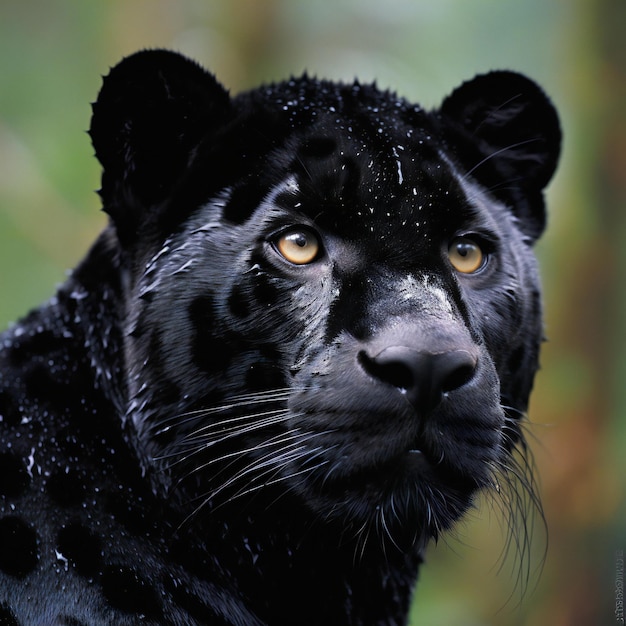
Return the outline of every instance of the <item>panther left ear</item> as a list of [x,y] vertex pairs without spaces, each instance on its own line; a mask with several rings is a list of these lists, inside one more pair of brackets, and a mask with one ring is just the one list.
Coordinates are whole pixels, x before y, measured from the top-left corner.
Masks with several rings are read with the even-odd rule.
[[545,225],[545,212],[542,191],[554,174],[560,153],[561,133],[557,112],[548,98],[538,85],[521,74],[507,71],[497,71],[478,76],[456,89],[442,104],[439,112],[447,122],[444,126],[453,128],[448,138],[468,174],[490,188],[496,196],[504,197],[519,219],[521,229],[534,241],[541,233]]
[[93,115],[89,133],[98,158],[103,166],[102,186],[100,191],[105,211],[111,216],[122,244],[133,241],[142,225],[159,217],[159,210],[182,177],[194,155],[194,149],[211,133],[226,123],[231,114],[231,100],[223,86],[198,64],[176,53],[164,50],[149,50],[137,53],[122,60],[105,78],[97,100],[93,105]]

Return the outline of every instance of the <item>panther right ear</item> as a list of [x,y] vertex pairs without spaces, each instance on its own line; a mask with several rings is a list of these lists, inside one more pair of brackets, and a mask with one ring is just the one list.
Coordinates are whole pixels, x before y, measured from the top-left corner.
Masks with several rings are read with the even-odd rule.
[[176,53],[164,50],[150,50],[137,53],[124,59],[105,78],[97,100],[93,105],[93,115],[89,131],[96,154],[103,167],[101,194],[104,209],[112,218],[121,242],[133,241],[143,223],[159,218],[159,212],[187,169],[196,148],[207,136],[226,123],[231,115],[231,101],[227,91],[213,76],[196,63]]

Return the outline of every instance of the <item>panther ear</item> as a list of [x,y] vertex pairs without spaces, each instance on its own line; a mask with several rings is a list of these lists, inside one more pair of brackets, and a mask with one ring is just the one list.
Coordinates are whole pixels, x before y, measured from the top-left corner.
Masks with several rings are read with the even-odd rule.
[[137,53],[122,60],[105,78],[97,100],[93,105],[93,114],[89,133],[97,156],[103,167],[101,194],[105,211],[111,216],[121,241],[132,241],[142,224],[155,218],[187,168],[199,143],[227,121],[230,115],[231,101],[227,92],[210,73],[194,62],[176,53],[164,50],[150,50]]
[[440,111],[448,126],[452,121],[453,137],[448,137],[467,173],[491,189],[494,194],[504,198],[520,220],[520,228],[534,241],[541,233],[545,225],[545,210],[542,191],[554,174],[560,152],[561,134],[558,116],[554,107],[539,86],[529,79],[515,72],[498,71],[478,76],[460,86],[443,102]]

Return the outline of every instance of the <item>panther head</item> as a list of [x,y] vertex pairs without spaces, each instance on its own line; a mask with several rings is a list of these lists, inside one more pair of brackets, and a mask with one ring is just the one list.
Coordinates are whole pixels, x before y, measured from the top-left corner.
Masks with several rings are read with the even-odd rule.
[[339,525],[364,541],[373,534],[398,545],[424,545],[467,511],[477,490],[509,481],[513,450],[525,447],[520,428],[537,368],[542,329],[539,279],[532,247],[545,225],[543,190],[556,168],[560,142],[559,122],[550,101],[533,82],[513,72],[491,72],[461,85],[435,111],[428,111],[370,85],[326,83],[306,76],[231,97],[212,75],[178,54],[150,50],[128,58],[110,72],[94,107],[91,137],[104,170],[101,195],[112,225],[107,236],[122,268],[125,297],[125,346],[119,362],[126,373],[127,426],[156,490],[169,492],[197,520],[242,503],[293,498],[316,518]]

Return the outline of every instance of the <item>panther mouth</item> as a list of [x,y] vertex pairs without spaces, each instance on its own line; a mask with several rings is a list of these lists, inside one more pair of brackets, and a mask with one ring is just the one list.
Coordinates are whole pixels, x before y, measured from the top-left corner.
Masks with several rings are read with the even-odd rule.
[[462,455],[458,457],[447,454],[445,449],[434,443],[421,438],[415,440],[408,446],[376,456],[362,459],[357,468],[355,462],[336,465],[336,471],[328,475],[332,483],[352,492],[371,491],[387,494],[405,490],[413,491],[432,488],[441,488],[473,492],[481,484],[477,470],[470,471],[474,463]]
[[384,490],[393,490],[393,485],[399,482],[421,483],[440,480],[439,473],[448,474],[450,470],[444,469],[440,462],[433,460],[437,458],[427,450],[426,446],[414,442],[413,447],[375,458],[363,459],[357,468],[354,463],[347,465],[339,463],[335,466],[334,471],[328,474],[326,484],[350,491],[377,485],[382,486]]
[[420,445],[407,450],[391,461],[389,465],[395,465],[400,466],[400,470],[410,474],[416,471],[422,471],[427,470],[431,471],[436,471],[441,462],[435,460],[432,451],[428,451],[424,445]]

